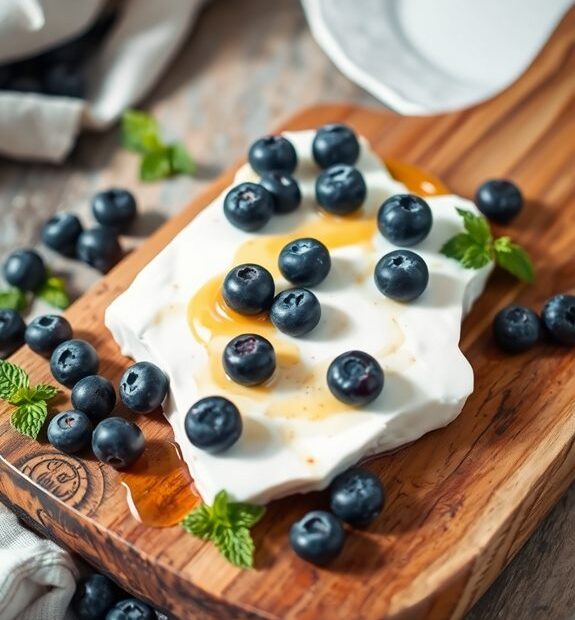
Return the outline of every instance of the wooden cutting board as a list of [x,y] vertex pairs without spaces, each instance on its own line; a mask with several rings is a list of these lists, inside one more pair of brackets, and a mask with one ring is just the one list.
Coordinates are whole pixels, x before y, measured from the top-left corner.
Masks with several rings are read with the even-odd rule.
[[[475,369],[476,387],[458,420],[395,453],[370,463],[387,488],[388,504],[381,518],[367,531],[350,534],[343,554],[329,570],[315,568],[297,559],[287,545],[288,526],[309,508],[324,505],[320,493],[273,502],[263,522],[255,528],[256,570],[243,572],[225,563],[211,547],[187,535],[178,526],[160,529],[144,526],[130,514],[118,473],[92,459],[63,456],[45,442],[36,443],[19,436],[9,427],[7,407],[0,408],[0,494],[31,526],[76,551],[133,591],[180,618],[312,619],[459,618],[483,593],[575,477],[575,369],[573,351],[544,343],[522,356],[500,354],[490,338],[490,323],[497,309],[515,299],[538,310],[549,295],[575,287],[575,11],[569,14],[533,66],[521,80],[495,99],[467,111],[430,118],[403,118],[388,112],[329,105],[304,110],[282,126],[282,130],[315,127],[329,121],[344,121],[366,136],[380,155],[414,163],[441,177],[454,192],[470,197],[479,183],[489,177],[510,177],[520,185],[527,199],[526,208],[508,231],[531,251],[538,271],[537,284],[527,287],[497,272],[463,327],[462,347]],[[66,312],[78,335],[94,343],[102,357],[101,372],[116,381],[129,361],[122,357],[103,325],[103,311],[153,256],[231,181],[233,171],[227,173]],[[50,381],[47,363],[24,347],[11,358],[29,371],[34,381]],[[171,430],[159,414],[138,419],[150,443],[171,439]],[[60,409],[68,405],[67,391],[57,404]]]

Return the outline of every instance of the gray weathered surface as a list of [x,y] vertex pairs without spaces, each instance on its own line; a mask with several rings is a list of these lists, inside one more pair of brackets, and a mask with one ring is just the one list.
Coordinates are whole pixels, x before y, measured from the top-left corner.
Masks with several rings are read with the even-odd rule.
[[[300,8],[295,0],[248,0],[229,2],[218,0],[208,7],[172,68],[146,103],[145,108],[157,116],[169,136],[183,138],[198,159],[200,174],[194,179],[182,178],[156,184],[142,185],[137,181],[135,157],[119,148],[117,131],[84,137],[65,165],[60,167],[0,161],[0,255],[17,246],[37,243],[40,225],[49,215],[60,209],[75,210],[89,223],[89,198],[98,189],[117,184],[134,190],[146,215],[139,231],[142,235],[181,207],[222,170],[243,154],[250,141],[299,108],[312,103],[335,101],[377,105],[376,101],[339,74],[313,41],[308,31]],[[551,620],[567,618],[575,613],[575,490],[573,486],[525,547],[468,616],[469,620],[510,619]],[[96,274],[76,263],[48,255],[52,266],[72,276],[76,292],[80,292],[97,278]],[[127,246],[137,242],[136,238],[125,241]]]

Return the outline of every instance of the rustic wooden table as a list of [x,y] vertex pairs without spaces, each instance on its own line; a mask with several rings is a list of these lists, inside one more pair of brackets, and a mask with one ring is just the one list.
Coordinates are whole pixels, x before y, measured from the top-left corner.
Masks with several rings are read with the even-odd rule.
[[[308,30],[299,4],[294,0],[248,0],[229,2],[218,0],[208,6],[170,70],[143,106],[157,117],[169,136],[183,138],[198,159],[199,173],[195,178],[181,178],[145,186],[137,181],[137,159],[118,147],[118,131],[84,136],[65,164],[58,166],[0,161],[0,256],[16,246],[37,244],[41,223],[57,210],[73,210],[89,221],[89,197],[100,188],[118,184],[134,190],[146,215],[141,221],[139,235],[125,242],[132,245],[185,204],[222,170],[242,155],[250,142],[296,110],[309,104],[327,101],[351,102],[377,106],[381,104],[341,75],[314,42]],[[467,616],[467,620],[510,619],[538,619],[561,620],[575,615],[575,487],[573,485],[538,530],[495,583]],[[52,267],[70,277],[75,294],[81,294],[98,276],[81,265],[46,253]]]

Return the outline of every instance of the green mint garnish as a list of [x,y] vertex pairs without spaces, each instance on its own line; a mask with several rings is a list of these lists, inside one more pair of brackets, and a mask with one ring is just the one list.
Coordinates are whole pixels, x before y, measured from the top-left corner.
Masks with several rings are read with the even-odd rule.
[[487,221],[483,216],[476,215],[466,210],[457,208],[457,212],[463,219],[465,232],[457,234],[446,242],[441,249],[441,253],[448,257],[459,261],[463,267],[470,269],[479,269],[486,265],[493,260],[502,268],[521,280],[530,283],[534,281],[535,277],[534,269],[530,258],[526,251],[518,245],[512,242],[510,238],[505,236],[494,239]]
[[0,309],[12,309],[21,312],[27,307],[27,297],[24,291],[17,288],[11,288],[11,289],[0,291]]
[[48,384],[41,384],[31,387],[28,375],[20,366],[7,361],[0,361],[0,399],[16,407],[11,416],[11,424],[18,432],[31,438],[36,439],[47,418],[48,412],[47,401],[55,397],[58,392],[57,388]]
[[49,304],[59,309],[66,309],[70,304],[70,299],[66,289],[65,283],[63,279],[55,276],[50,276],[37,293],[37,296],[45,301]]
[[262,518],[265,512],[265,507],[244,503],[230,502],[226,491],[222,490],[217,495],[212,506],[202,503],[183,519],[181,525],[187,532],[203,540],[211,540],[220,552],[231,564],[244,569],[253,568],[254,543],[249,530]]
[[141,155],[140,168],[140,178],[144,181],[153,181],[174,176],[178,174],[195,174],[195,164],[185,146],[179,142],[168,144],[162,140],[159,126],[156,120],[148,114],[137,110],[127,110],[122,117],[122,143],[124,147]]

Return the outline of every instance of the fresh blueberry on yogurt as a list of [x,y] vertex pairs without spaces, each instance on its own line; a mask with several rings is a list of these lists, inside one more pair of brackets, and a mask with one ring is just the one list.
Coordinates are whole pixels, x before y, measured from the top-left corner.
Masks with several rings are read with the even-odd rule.
[[342,124],[328,124],[320,128],[315,135],[312,145],[313,158],[321,168],[327,168],[336,164],[341,164],[354,165],[359,157],[360,149],[359,142],[356,135],[352,129],[346,125]]
[[421,256],[409,250],[395,250],[382,257],[376,265],[374,275],[376,285],[382,294],[396,301],[405,302],[413,301],[424,292],[428,284],[429,276],[427,265]]
[[234,382],[247,386],[258,385],[268,380],[274,373],[276,366],[276,358],[273,346],[266,338],[256,334],[242,334],[232,339],[226,346],[223,353],[223,365],[226,373]]
[[295,179],[289,174],[279,171],[271,171],[263,174],[260,183],[273,197],[273,204],[275,213],[280,214],[287,214],[296,210],[300,205],[302,198],[300,187]]
[[308,333],[316,327],[320,320],[321,316],[321,308],[320,303],[314,293],[307,289],[303,288],[294,288],[283,291],[276,296],[272,304],[270,312],[270,318],[275,327],[282,332],[290,336],[299,337]]
[[241,264],[233,268],[225,277],[222,288],[222,294],[225,302],[232,310],[245,315],[253,315],[261,313],[269,309],[274,298],[275,286],[273,278],[270,272],[262,266],[255,264]]
[[204,398],[196,402],[188,411],[185,418],[185,430],[188,438],[193,445],[200,449],[214,454],[223,452],[231,447],[240,438],[242,431],[242,421],[240,413],[236,406],[226,398],[218,396]]
[[321,283],[327,276],[331,268],[331,260],[328,248],[319,240],[312,238],[300,238],[290,242],[281,250],[278,261],[279,268],[283,276],[294,285],[306,287],[312,287]]
[[264,186],[250,182],[243,182],[231,189],[224,198],[224,213],[229,222],[236,227],[247,232],[254,232],[264,227],[268,222],[272,216],[274,211],[274,199],[272,195]]
[[253,143],[249,150],[249,162],[254,171],[260,174],[272,171],[280,171],[291,175],[295,171],[297,164],[297,154],[294,147],[290,141],[282,136],[269,135],[259,139]]
[[432,212],[426,201],[419,197],[411,194],[396,194],[385,200],[378,212],[378,227],[383,236],[395,245],[409,247],[421,242],[426,238],[432,228]]
[[333,395],[343,403],[353,406],[364,406],[370,403],[378,397],[384,388],[384,373],[378,361],[370,355],[361,351],[350,351],[341,354],[334,359],[327,370],[327,385]]
[[336,215],[346,215],[358,210],[363,204],[366,198],[367,192],[365,181],[360,171],[346,164],[336,164],[321,172],[316,181],[315,190],[316,199],[319,205],[329,212]]

